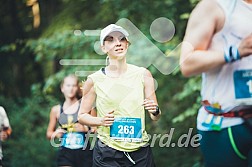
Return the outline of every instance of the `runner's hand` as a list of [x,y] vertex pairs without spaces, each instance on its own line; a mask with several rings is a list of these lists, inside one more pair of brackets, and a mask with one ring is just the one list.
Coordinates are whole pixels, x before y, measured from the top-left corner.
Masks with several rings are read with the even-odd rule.
[[102,119],[101,122],[101,126],[111,126],[113,124],[114,120],[114,113],[113,115],[114,111],[112,111],[108,112]]
[[55,137],[60,138],[61,138],[66,131],[67,130],[61,129],[63,128],[58,127],[55,132],[56,133]]
[[245,57],[251,55],[252,53],[252,34],[250,34],[250,35],[243,39],[240,44],[238,49],[239,51],[239,53],[241,57]]
[[91,127],[91,131],[90,129],[91,133],[96,133],[97,129],[97,127]]
[[152,114],[156,112],[156,110],[157,104],[153,101],[155,100],[145,99],[143,105],[144,106],[146,110],[148,110],[149,113]]

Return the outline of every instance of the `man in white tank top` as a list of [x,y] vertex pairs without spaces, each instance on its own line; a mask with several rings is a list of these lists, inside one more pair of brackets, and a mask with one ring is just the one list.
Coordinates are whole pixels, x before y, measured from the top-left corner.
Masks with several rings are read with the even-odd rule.
[[197,127],[202,137],[201,144],[201,148],[206,166],[217,167],[232,166],[237,167],[246,166],[252,166],[252,127],[251,123],[252,111],[252,0],[202,0],[196,7],[191,14],[188,23],[182,47],[180,61],[182,74],[187,77],[195,75],[202,74],[202,88],[201,92],[202,100],[202,106],[199,111],[197,119]]

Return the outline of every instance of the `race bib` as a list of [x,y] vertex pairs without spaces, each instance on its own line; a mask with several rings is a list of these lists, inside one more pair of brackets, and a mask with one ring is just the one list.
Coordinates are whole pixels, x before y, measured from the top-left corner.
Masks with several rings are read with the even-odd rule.
[[67,133],[63,134],[62,139],[62,146],[70,149],[79,149],[83,147],[84,145],[85,134],[78,132],[73,132],[71,133]]
[[233,77],[234,75],[234,80],[235,94],[235,98],[238,100],[245,100],[245,101],[252,97],[252,70],[238,70],[240,71],[235,71]]
[[136,142],[141,142],[142,140],[142,134],[141,119],[139,118],[116,118],[113,124],[110,128],[110,137],[115,140],[121,141]]

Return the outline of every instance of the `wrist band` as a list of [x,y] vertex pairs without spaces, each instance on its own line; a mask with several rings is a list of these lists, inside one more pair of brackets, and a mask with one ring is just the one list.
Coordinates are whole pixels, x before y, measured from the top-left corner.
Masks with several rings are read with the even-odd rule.
[[237,47],[233,46],[230,46],[224,50],[224,55],[225,61],[226,63],[230,63],[238,60],[241,59],[239,52]]
[[159,115],[160,111],[159,106],[156,106],[156,110],[155,113],[152,114],[155,116]]

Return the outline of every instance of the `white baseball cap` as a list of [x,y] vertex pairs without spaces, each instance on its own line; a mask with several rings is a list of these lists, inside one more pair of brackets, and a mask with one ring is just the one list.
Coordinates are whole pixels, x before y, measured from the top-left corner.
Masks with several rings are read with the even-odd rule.
[[121,32],[126,38],[128,40],[129,33],[123,28],[120,26],[113,24],[111,24],[109,25],[103,29],[101,30],[100,37],[100,42],[102,47],[104,44],[104,40],[110,33],[115,32]]

